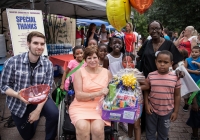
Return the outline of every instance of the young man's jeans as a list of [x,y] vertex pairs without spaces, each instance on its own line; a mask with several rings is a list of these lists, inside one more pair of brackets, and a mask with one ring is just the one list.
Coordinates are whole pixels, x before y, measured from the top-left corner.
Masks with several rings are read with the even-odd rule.
[[[146,139],[149,140],[167,140],[168,136],[168,134],[170,126],[170,118],[173,111],[168,114],[164,116],[161,116],[155,113],[154,112],[150,115],[146,113]],[[157,139],[156,136],[156,131],[157,133]]]
[[[55,138],[57,134],[57,128],[59,112],[58,109],[55,104],[51,98],[48,98],[48,99],[44,105],[42,111],[41,110],[40,116],[44,116],[46,119],[45,127],[46,135],[45,140],[55,140]],[[29,115],[37,106],[38,105],[34,105],[30,104],[31,105],[28,105],[25,113],[23,117],[21,118],[18,117],[13,114],[12,113],[12,117],[18,130],[20,134],[24,140],[29,140],[34,136],[39,120],[31,124],[27,122]]]

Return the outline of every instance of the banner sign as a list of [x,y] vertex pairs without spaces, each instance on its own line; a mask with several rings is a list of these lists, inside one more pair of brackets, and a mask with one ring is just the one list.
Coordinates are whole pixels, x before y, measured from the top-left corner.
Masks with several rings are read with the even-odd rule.
[[[30,32],[34,31],[38,31],[44,34],[45,35],[44,31],[43,20],[42,11],[38,10],[32,10],[14,9],[6,9],[8,20],[10,30],[11,38],[13,49],[14,55],[17,55],[28,51],[27,40],[27,36]],[[45,49],[43,53],[43,55],[48,55],[46,46],[45,44]]]

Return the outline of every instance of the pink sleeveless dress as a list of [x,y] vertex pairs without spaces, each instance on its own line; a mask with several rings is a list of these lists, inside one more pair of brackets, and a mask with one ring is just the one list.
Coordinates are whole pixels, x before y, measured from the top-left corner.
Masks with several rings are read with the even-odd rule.
[[[97,97],[93,100],[84,102],[82,101],[77,101],[77,99],[75,97],[69,108],[69,113],[72,123],[73,124],[75,125],[78,120],[92,120],[101,119],[102,121],[101,115],[101,111],[96,108],[99,108],[99,102],[101,98],[102,97]],[[108,70],[104,68],[102,68],[102,70],[100,73],[96,74],[92,74],[87,72],[84,67],[79,70],[81,70],[81,74],[80,81],[82,78],[83,88],[83,92],[85,92],[89,94],[92,92],[96,92],[99,91],[108,86]],[[110,125],[110,122],[104,121],[105,123],[105,125]]]

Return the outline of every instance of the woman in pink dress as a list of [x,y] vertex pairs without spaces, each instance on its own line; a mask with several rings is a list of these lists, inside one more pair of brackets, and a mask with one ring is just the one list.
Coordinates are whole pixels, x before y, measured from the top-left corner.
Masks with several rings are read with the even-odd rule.
[[107,86],[112,77],[111,72],[106,69],[99,66],[99,59],[97,51],[97,47],[92,46],[88,46],[85,50],[84,54],[84,58],[87,65],[86,67],[83,67],[78,70],[77,71],[74,76],[74,82],[75,98],[73,102],[71,104],[69,108],[69,113],[71,120],[75,127],[76,131],[76,139],[79,140],[90,140],[90,133],[93,140],[104,140],[104,126],[106,125],[110,125],[110,123],[103,120],[102,121],[100,109],[98,109],[100,101],[108,92]]

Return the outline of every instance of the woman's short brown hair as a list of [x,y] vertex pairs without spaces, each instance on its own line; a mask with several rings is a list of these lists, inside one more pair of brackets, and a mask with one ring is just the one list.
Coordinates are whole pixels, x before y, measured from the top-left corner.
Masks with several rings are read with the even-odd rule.
[[84,54],[83,59],[84,57],[85,61],[88,56],[93,56],[91,55],[96,54],[99,58],[98,53],[98,48],[95,46],[89,46],[87,47],[86,47],[84,51]]
[[33,37],[40,37],[44,39],[45,41],[45,36],[40,32],[36,31],[32,31],[32,32],[28,34],[27,38],[27,42],[31,43]]

